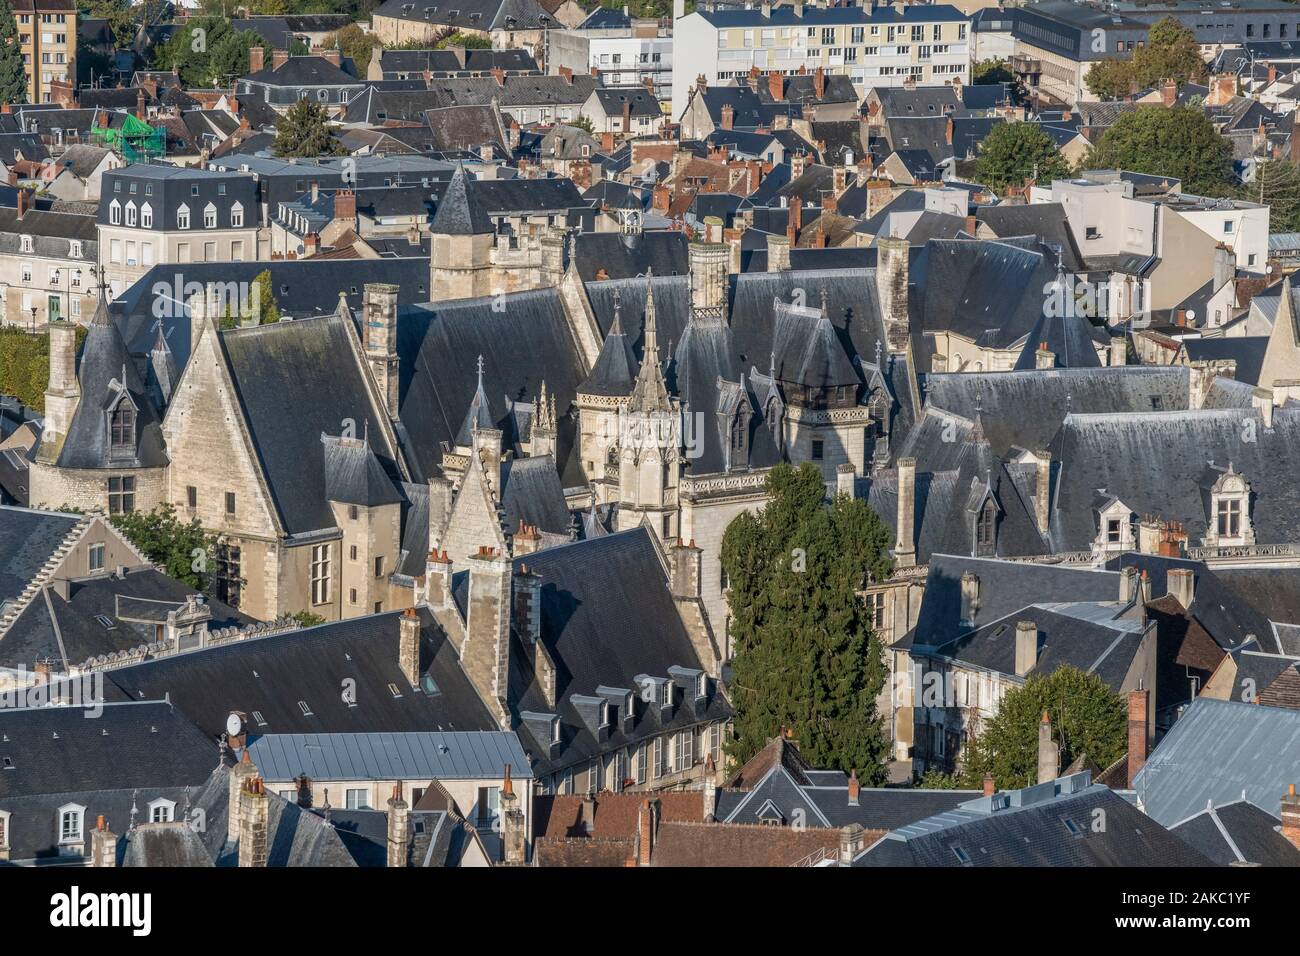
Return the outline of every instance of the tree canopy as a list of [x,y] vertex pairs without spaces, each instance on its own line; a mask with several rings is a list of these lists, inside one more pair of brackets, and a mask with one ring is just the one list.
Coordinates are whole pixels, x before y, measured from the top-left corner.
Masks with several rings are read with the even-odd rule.
[[14,104],[27,102],[27,82],[14,12],[9,0],[0,0],[0,102]]
[[982,141],[976,163],[976,176],[979,182],[1000,192],[1010,186],[1020,186],[1030,179],[1045,182],[1069,175],[1069,167],[1050,136],[1035,123],[998,123]]
[[1037,784],[1039,726],[1044,712],[1048,713],[1062,768],[1083,754],[1099,768],[1107,768],[1127,752],[1127,711],[1124,700],[1096,676],[1066,665],[1045,676],[1032,676],[1021,686],[1005,693],[997,712],[967,743],[960,774],[965,787],[980,788],[985,773],[991,773],[998,789],[1011,789]]
[[1120,98],[1138,90],[1154,87],[1166,80],[1172,80],[1180,86],[1188,82],[1200,82],[1207,76],[1207,67],[1199,52],[1199,46],[1193,31],[1172,17],[1165,17],[1150,27],[1145,46],[1137,48],[1129,59],[1109,59],[1097,61],[1085,76],[1085,82],[1092,94],[1106,98]]
[[1300,232],[1300,167],[1281,159],[1263,162],[1256,168],[1254,181],[1243,185],[1238,192],[1239,198],[1269,205],[1269,227],[1271,232]]
[[249,49],[265,42],[256,32],[233,29],[228,20],[218,16],[206,16],[190,19],[183,28],[176,31],[167,42],[159,47],[156,54],[156,68],[163,70],[177,68],[185,86],[201,87],[226,86],[236,77],[247,74],[249,70]]
[[168,576],[181,581],[198,590],[203,590],[208,582],[208,570],[216,538],[204,531],[195,517],[186,522],[176,516],[175,508],[169,503],[163,503],[151,511],[116,514],[110,517],[111,524],[116,528],[152,562],[161,565]]
[[346,152],[329,123],[328,114],[324,106],[308,99],[301,99],[293,105],[277,120],[276,127],[277,134],[273,144],[273,152],[278,157],[312,157],[344,154]]
[[859,591],[868,580],[881,580],[888,574],[890,532],[863,500],[838,497],[827,506],[825,481],[816,467],[807,462],[797,469],[787,464],[774,468],[767,479],[768,504],[758,513],[745,513],[733,520],[724,535],[721,559],[729,583],[730,633],[734,648],[732,699],[735,708],[734,737],[726,746],[729,759],[743,764],[786,726],[798,739],[801,752],[815,767],[855,770],[866,785],[883,783],[889,742],[875,704],[888,676],[882,649]]
[[1233,173],[1230,144],[1219,133],[1201,110],[1188,107],[1146,107],[1122,115],[1101,138],[1087,161],[1090,168],[1120,169],[1181,179],[1185,192],[1219,197],[1232,191]]

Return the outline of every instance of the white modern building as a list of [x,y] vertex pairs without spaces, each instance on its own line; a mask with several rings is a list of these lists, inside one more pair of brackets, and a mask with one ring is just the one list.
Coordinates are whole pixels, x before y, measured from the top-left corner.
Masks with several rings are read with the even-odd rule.
[[672,30],[665,20],[631,18],[625,6],[622,10],[599,7],[575,29],[551,32],[548,41],[548,71],[553,73],[564,67],[579,75],[598,69],[605,86],[645,86],[648,80],[652,85],[656,96],[665,100],[671,95],[673,52]]
[[709,85],[723,85],[755,69],[790,74],[822,67],[828,72],[847,74],[859,91],[882,86],[947,84],[956,76],[968,83],[970,66],[969,18],[955,7],[939,4],[826,6],[798,0],[774,8],[768,1],[748,7],[711,7],[702,2],[691,15],[685,17],[683,0],[675,0],[672,97],[674,116],[682,109],[698,76],[704,76]]

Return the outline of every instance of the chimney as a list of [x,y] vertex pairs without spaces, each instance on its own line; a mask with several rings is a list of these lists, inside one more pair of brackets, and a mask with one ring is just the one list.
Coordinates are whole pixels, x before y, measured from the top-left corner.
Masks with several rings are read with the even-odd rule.
[[480,547],[478,553],[469,557],[469,587],[466,635],[462,653],[462,667],[492,712],[507,725],[506,707],[512,576],[512,563],[494,548]]
[[844,866],[851,866],[855,857],[864,850],[866,830],[862,824],[855,823],[840,828],[840,842],[839,865]]
[[946,119],[945,134],[945,140],[947,145],[951,146],[953,142],[954,132],[954,123],[952,117],[950,116]]
[[272,71],[276,71],[286,64],[289,59],[289,52],[286,50],[274,49],[272,52],[271,67]]
[[321,51],[320,56],[332,65],[336,67],[341,67],[342,52],[336,48]]
[[725,130],[732,130],[734,125],[734,107],[730,104],[724,104],[721,111],[721,128]]
[[17,219],[22,220],[27,212],[32,208],[33,196],[32,192],[26,188],[21,188],[17,190],[16,199],[16,215]]
[[767,73],[769,95],[774,102],[781,102],[784,98],[784,75],[778,71],[774,70]]
[[1126,566],[1121,569],[1119,595],[1118,599],[1121,604],[1127,604],[1137,599],[1137,592],[1138,571],[1135,566]]
[[300,807],[307,808],[311,808],[313,804],[313,793],[312,780],[304,773],[298,776],[295,780],[296,798],[296,804]]
[[1035,516],[1040,533],[1045,535],[1049,533],[1051,496],[1051,450],[1044,449],[1037,452],[1037,464],[1035,494]]
[[860,795],[860,783],[856,775],[856,769],[852,769],[847,786],[847,801],[849,806],[858,806]]
[[909,320],[908,297],[910,245],[906,239],[885,237],[877,240],[878,260],[875,272],[876,288],[887,339],[886,346],[891,353],[903,353],[907,348],[909,336]]
[[511,768],[507,763],[504,768],[504,777],[499,799],[501,819],[502,862],[509,865],[523,865],[526,860],[526,826],[523,812],[520,808],[520,797],[515,794],[510,774]]
[[1127,338],[1122,332],[1110,339],[1109,348],[1109,363],[1112,367],[1117,366],[1122,366],[1127,364]]
[[836,494],[850,499],[855,497],[856,487],[856,468],[850,461],[837,466],[836,473]]
[[303,243],[304,248],[303,257],[306,258],[313,256],[319,251],[319,235],[313,231],[304,236]]
[[146,119],[146,111],[147,95],[144,89],[142,88],[137,91],[137,96],[136,117],[142,121]]
[[1056,779],[1059,772],[1059,748],[1053,739],[1050,721],[1047,711],[1044,711],[1039,726],[1038,761],[1038,776],[1037,783],[1042,784]]
[[1046,340],[1039,343],[1039,347],[1035,353],[1035,368],[1041,370],[1055,368],[1056,355],[1048,349]]
[[420,661],[421,623],[414,607],[407,607],[399,620],[399,665],[411,688],[419,688],[421,675]]
[[1168,79],[1161,85],[1160,90],[1162,102],[1165,107],[1171,107],[1175,104],[1177,96],[1177,83],[1172,79]]
[[1149,692],[1145,689],[1138,689],[1128,692],[1128,760],[1127,781],[1129,788],[1133,788],[1135,778],[1146,762],[1150,730],[1148,716]]
[[246,783],[257,776],[257,771],[246,748],[239,762],[230,770],[228,784],[227,842],[236,842],[240,836],[240,823],[242,815],[242,793]]
[[1188,568],[1172,568],[1167,571],[1167,593],[1176,599],[1185,610],[1189,610],[1194,598],[1195,583],[1193,570]]
[[246,780],[240,793],[238,853],[238,866],[242,868],[265,868],[268,862],[269,801],[265,788],[265,782],[255,775]]
[[671,562],[670,577],[670,586],[673,597],[691,599],[700,597],[702,592],[701,584],[702,568],[702,550],[696,546],[693,538],[688,544],[678,539],[669,556]]
[[653,848],[659,822],[659,799],[644,799],[642,803],[638,817],[637,866],[650,866],[653,855]]
[[340,188],[335,191],[333,202],[333,216],[335,221],[343,221],[355,226],[357,217],[356,192],[350,188]]
[[961,604],[960,609],[960,622],[962,626],[973,627],[980,606],[979,595],[979,578],[974,572],[968,570],[961,576],[960,591]]
[[399,285],[379,283],[365,283],[363,291],[362,310],[365,322],[365,340],[363,344],[368,362],[389,415],[394,420],[398,419],[399,403],[399,359],[396,347],[397,316]]
[[824,99],[826,90],[826,76],[824,67],[818,66],[813,73],[813,86],[816,99],[820,100]]
[[[800,152],[791,156],[789,160],[791,167],[791,177],[792,181],[797,179],[803,175],[806,167],[807,157],[805,153]],[[800,206],[803,203],[796,196],[796,201]]]
[[977,236],[978,220],[975,215],[967,215],[965,219],[964,231],[969,235],[973,237]]
[[784,271],[790,269],[790,242],[787,236],[773,234],[766,237],[767,250],[767,272],[773,272]]
[[101,868],[115,868],[117,864],[117,836],[108,829],[103,815],[98,815],[95,828],[91,833],[89,866]]
[[983,795],[987,797],[992,796],[996,793],[996,788],[994,778],[990,772],[985,772],[983,779]]
[[602,152],[609,154],[613,152],[615,148],[614,132],[610,131],[605,131],[601,133],[601,148]]
[[387,867],[408,867],[410,840],[410,805],[403,799],[401,783],[394,784],[392,795],[387,802]]
[[490,70],[491,75],[497,82],[498,86],[504,87],[506,80],[505,71],[499,67],[495,67]]
[[49,373],[48,386],[45,392],[45,408],[43,444],[49,444],[52,449],[60,447],[66,438],[80,399],[79,381],[76,376],[76,342],[77,324],[66,319],[48,323],[49,347]]
[[249,73],[252,74],[260,72],[264,69],[264,49],[260,46],[254,46],[249,49]]
[[1031,621],[1022,620],[1015,623],[1015,672],[1017,677],[1025,677],[1037,664],[1039,649],[1038,632],[1036,624]]
[[911,457],[899,458],[897,463],[898,477],[896,526],[898,535],[895,547],[895,561],[898,567],[915,567],[916,556],[914,535],[916,459]]
[[625,99],[622,106],[622,131],[629,136],[632,132],[632,121],[631,116],[632,106],[631,101]]
[[526,648],[531,647],[540,640],[541,619],[541,577],[529,569],[527,565],[521,564],[519,571],[515,574],[513,582],[513,622]]
[[1297,789],[1295,784],[1289,784],[1288,793],[1281,799],[1281,834],[1298,849],[1300,849],[1300,799],[1297,795]]
[[[450,559],[445,551],[438,552],[431,550],[426,559],[425,586],[425,601],[433,611],[445,610],[451,606],[452,596],[452,567]],[[442,522],[441,505],[445,503],[448,491],[444,478],[430,478],[430,511],[431,521]],[[438,516],[435,520],[435,502],[440,502]]]

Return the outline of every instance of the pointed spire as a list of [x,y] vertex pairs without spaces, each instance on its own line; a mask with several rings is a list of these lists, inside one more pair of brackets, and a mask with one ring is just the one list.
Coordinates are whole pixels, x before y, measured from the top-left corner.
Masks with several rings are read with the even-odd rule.
[[643,365],[658,365],[659,357],[657,338],[657,324],[652,287],[653,271],[651,267],[646,274],[646,289],[645,324],[643,354]]
[[631,398],[631,407],[637,411],[665,411],[671,409],[664,373],[661,363],[657,337],[657,328],[652,285],[652,270],[647,270],[647,294],[645,310],[645,330],[642,362]]
[[977,387],[975,402],[975,414],[972,431],[969,439],[971,443],[978,444],[988,444],[987,439],[983,429],[982,418],[983,405],[982,382]]
[[614,307],[613,320],[609,335],[623,335],[621,320],[621,299],[619,290],[616,287],[613,291],[613,309]]

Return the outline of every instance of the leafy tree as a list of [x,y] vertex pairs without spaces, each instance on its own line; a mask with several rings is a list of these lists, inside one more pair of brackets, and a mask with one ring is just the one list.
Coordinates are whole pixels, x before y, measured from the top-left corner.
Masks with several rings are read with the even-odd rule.
[[1185,192],[1221,197],[1231,191],[1233,175],[1230,145],[1218,132],[1202,111],[1185,107],[1145,107],[1123,115],[1107,130],[1087,160],[1088,168],[1115,168],[1181,179]]
[[344,57],[354,60],[360,75],[364,76],[368,68],[375,43],[375,38],[369,35],[357,24],[353,23],[326,37],[324,44],[325,49],[338,48]]
[[998,788],[1009,789],[1037,784],[1038,741],[1039,727],[1044,711],[1049,715],[1055,742],[1060,746],[1060,766],[1067,766],[1082,754],[1100,768],[1108,767],[1127,752],[1127,711],[1124,701],[1097,676],[1066,665],[1045,676],[1034,676],[1004,696],[997,712],[967,745],[961,770],[962,783],[971,788],[980,788],[985,773],[991,773]]
[[184,522],[177,517],[173,505],[164,502],[149,512],[134,512],[112,515],[109,522],[120,531],[152,562],[161,565],[166,574],[202,591],[207,583],[207,570],[217,538],[203,530],[196,517]]
[[566,125],[581,129],[590,135],[595,135],[595,129],[594,124],[590,118],[585,116],[579,116],[572,119],[566,120]]
[[732,683],[735,737],[726,745],[729,758],[744,763],[785,726],[798,738],[802,754],[815,766],[857,771],[867,785],[883,783],[888,743],[875,704],[887,678],[882,649],[858,592],[868,580],[880,580],[888,573],[890,532],[863,500],[838,497],[827,507],[825,482],[816,466],[806,463],[798,469],[781,464],[767,478],[768,503],[760,512],[739,515],[725,531],[721,559],[730,585],[731,632],[735,645]]
[[981,143],[976,163],[976,176],[979,182],[999,191],[1011,186],[1021,186],[1028,178],[1044,182],[1068,176],[1069,168],[1050,136],[1035,123],[998,123]]
[[1165,17],[1150,28],[1145,46],[1137,49],[1129,59],[1109,59],[1096,62],[1085,78],[1086,85],[1097,96],[1112,98],[1124,97],[1134,90],[1150,88],[1172,78],[1180,87],[1190,81],[1199,82],[1205,78],[1207,69],[1193,31],[1172,17]]
[[944,790],[960,789],[962,785],[962,779],[957,774],[947,774],[935,769],[929,769],[917,780],[916,787],[921,789]]
[[1241,187],[1237,194],[1243,199],[1268,205],[1270,230],[1276,232],[1291,232],[1300,231],[1300,167],[1284,160],[1270,160],[1259,165],[1256,169],[1254,181]]
[[291,615],[300,625],[305,628],[325,623],[325,619],[321,616],[305,610],[301,610]]
[[177,68],[185,86],[208,87],[216,85],[228,85],[235,77],[247,74],[249,66],[248,49],[265,43],[256,32],[233,30],[228,20],[219,16],[204,16],[189,19],[183,29],[177,30],[168,41],[157,49],[155,67],[164,70]]
[[26,103],[27,99],[27,84],[16,22],[10,0],[0,0],[0,102],[8,104]]
[[227,330],[237,328],[242,324],[242,319],[256,317],[258,325],[278,322],[281,318],[275,294],[270,270],[266,269],[257,275],[253,281],[251,290],[257,297],[256,306],[251,302],[228,302],[220,321],[220,329]]
[[490,39],[476,34],[468,34],[457,32],[453,32],[438,40],[435,45],[435,49],[444,49],[448,47],[462,47],[468,49],[492,49],[492,43]]
[[329,124],[325,107],[311,100],[303,99],[295,103],[276,123],[277,134],[273,144],[273,152],[278,157],[312,157],[344,154],[346,151]]
[[975,62],[972,68],[972,82],[977,85],[984,84],[1015,83],[1016,77],[1007,66],[1006,61],[998,58]]

